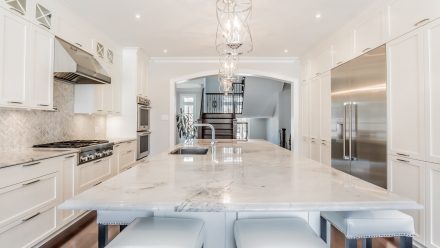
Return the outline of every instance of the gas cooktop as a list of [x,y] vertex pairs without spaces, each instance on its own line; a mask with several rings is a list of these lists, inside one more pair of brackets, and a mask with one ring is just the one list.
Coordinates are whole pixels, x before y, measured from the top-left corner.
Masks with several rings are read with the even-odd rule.
[[66,141],[43,144],[35,145],[32,147],[37,148],[80,148],[92,146],[109,143],[109,141],[107,140],[74,140],[70,141]]

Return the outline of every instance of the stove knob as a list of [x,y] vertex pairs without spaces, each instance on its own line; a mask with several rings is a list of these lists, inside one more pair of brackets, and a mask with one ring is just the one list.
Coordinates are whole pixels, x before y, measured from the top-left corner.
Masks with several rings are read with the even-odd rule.
[[95,154],[97,158],[102,158],[103,157],[103,153],[99,153],[99,152]]
[[87,162],[88,161],[88,157],[86,156],[81,156],[80,159],[81,162]]
[[95,158],[95,157],[96,156],[91,154],[87,156],[88,160],[91,160]]

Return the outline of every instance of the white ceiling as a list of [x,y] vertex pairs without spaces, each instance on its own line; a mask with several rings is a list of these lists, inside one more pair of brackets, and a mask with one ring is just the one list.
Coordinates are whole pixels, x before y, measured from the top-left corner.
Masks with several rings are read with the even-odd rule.
[[[178,57],[215,56],[215,36],[217,23],[215,0],[70,0],[59,0],[66,4],[79,15],[91,22],[120,44],[124,46],[138,46],[144,48],[148,55],[153,57],[165,56]],[[299,56],[323,38],[340,27],[351,18],[371,4],[371,0],[253,0],[253,12],[251,22],[251,27],[254,43],[254,51],[248,56]],[[323,15],[319,20],[314,17],[318,11]],[[141,14],[140,20],[135,18],[135,14]],[[164,48],[169,52],[163,53]],[[289,52],[285,53],[286,48]]]

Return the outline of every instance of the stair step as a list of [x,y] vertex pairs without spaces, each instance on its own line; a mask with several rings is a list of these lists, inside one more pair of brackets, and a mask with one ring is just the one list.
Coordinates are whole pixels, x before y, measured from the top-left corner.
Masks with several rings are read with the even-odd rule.
[[[231,135],[232,137],[233,133],[233,130],[232,129],[230,130],[216,130],[215,132],[216,136],[219,135]],[[211,130],[204,130],[203,133],[204,136],[209,135],[211,135]]]
[[[233,128],[233,124],[223,124],[211,123],[209,124],[213,125],[216,130],[219,129],[231,129]],[[211,129],[208,127],[203,127],[203,129]]]
[[[233,135],[217,135],[216,133],[216,139],[233,139]],[[206,139],[210,139],[212,138],[211,135],[206,135],[202,138]]]
[[233,119],[203,119],[202,121],[203,123],[216,124],[229,124],[227,123],[231,124],[233,123]]
[[234,118],[234,114],[224,113],[204,113],[202,116],[203,119],[232,119]]

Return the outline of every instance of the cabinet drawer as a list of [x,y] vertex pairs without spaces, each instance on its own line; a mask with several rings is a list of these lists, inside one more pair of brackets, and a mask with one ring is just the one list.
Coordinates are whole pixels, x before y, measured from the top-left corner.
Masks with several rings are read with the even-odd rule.
[[110,157],[105,159],[99,160],[81,165],[78,168],[78,176],[79,192],[83,192],[85,190],[90,188],[108,178],[111,176],[111,166]]
[[57,199],[57,193],[58,173],[54,173],[49,175],[8,187],[0,190],[0,203],[2,201],[0,215],[0,227],[10,222],[29,214],[29,213],[45,206],[56,205]]
[[134,149],[130,149],[132,150],[125,151],[121,151],[121,153],[119,157],[119,171],[120,171],[129,166],[136,161],[136,154]]
[[56,212],[55,207],[50,207],[34,213],[0,230],[0,243],[4,247],[12,248],[19,247],[30,247],[43,239],[56,229]]
[[45,175],[53,173],[60,170],[61,166],[57,166],[60,161],[58,157],[53,159],[50,159],[31,162],[25,164],[12,166],[10,167],[0,168],[0,188],[6,187],[23,182],[29,180],[37,178]]

